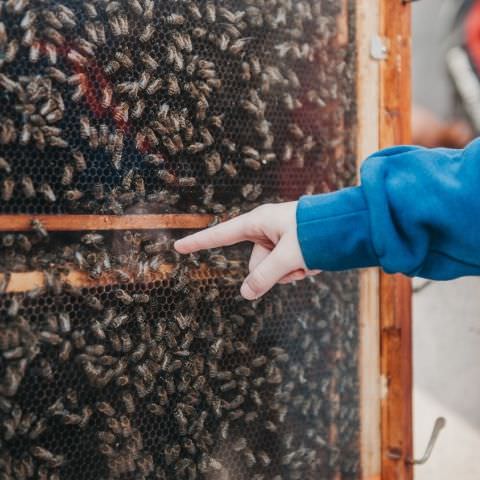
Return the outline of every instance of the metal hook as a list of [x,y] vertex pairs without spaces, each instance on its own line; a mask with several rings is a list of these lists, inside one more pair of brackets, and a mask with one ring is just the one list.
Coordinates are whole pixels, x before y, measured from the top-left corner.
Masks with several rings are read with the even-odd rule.
[[445,427],[446,423],[446,419],[443,417],[438,417],[435,422],[430,439],[423,457],[417,460],[416,459],[408,458],[405,462],[411,465],[423,465],[429,460],[441,430]]

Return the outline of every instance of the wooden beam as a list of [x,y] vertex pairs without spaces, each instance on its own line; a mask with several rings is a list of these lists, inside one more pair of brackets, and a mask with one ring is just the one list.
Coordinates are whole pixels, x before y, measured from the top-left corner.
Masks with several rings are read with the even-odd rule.
[[[413,480],[413,468],[406,461],[413,454],[412,421],[412,349],[411,326],[411,281],[399,275],[391,276],[382,273],[380,279],[381,372],[384,388],[382,399],[382,480]],[[411,82],[411,27],[410,23],[411,7],[400,0],[381,0],[380,25],[380,37],[384,40],[388,50],[388,58],[381,62],[380,73],[381,77],[380,104],[380,148],[410,142]]]
[[[11,273],[6,287],[3,293],[25,293],[40,288],[46,287],[47,281],[44,271],[28,271],[26,272],[17,272]],[[92,279],[86,271],[81,271],[72,266],[68,273],[61,276],[62,281],[69,284],[74,287],[82,288],[86,288],[127,283],[123,281],[119,281],[117,277],[114,273],[107,273],[103,274],[98,278]],[[171,275],[174,269],[174,265],[166,264],[160,267],[157,271],[148,273],[144,276],[140,277],[132,272],[128,283],[133,282],[148,283],[168,279]],[[194,280],[204,280],[219,277],[221,273],[210,268],[206,264],[202,264],[197,268],[189,272],[190,278]],[[0,284],[4,279],[6,274],[0,274]]]
[[206,214],[152,214],[124,215],[120,216],[110,215],[0,215],[0,232],[16,232],[32,230],[32,221],[35,219],[40,221],[47,231],[75,231],[130,230],[175,229],[199,229],[207,227],[214,217]]
[[[367,269],[360,272],[359,337],[360,421],[361,425],[360,434],[361,461],[362,479],[367,480],[380,480],[381,468],[381,427],[380,354],[379,285],[379,269]],[[357,148],[358,170],[365,158],[379,149],[379,90],[380,86],[379,63],[370,56],[370,42],[373,34],[379,31],[379,0],[363,0],[355,3],[357,63]]]

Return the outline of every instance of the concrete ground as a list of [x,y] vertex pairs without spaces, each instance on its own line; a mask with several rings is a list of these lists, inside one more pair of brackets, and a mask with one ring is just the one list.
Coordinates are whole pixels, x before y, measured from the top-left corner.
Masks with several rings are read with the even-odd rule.
[[[470,278],[442,283],[433,283],[414,295],[414,436],[416,457],[422,455],[429,438],[436,416],[444,416],[447,420],[447,426],[441,435],[429,463],[416,469],[416,480],[476,480],[480,479],[480,383],[480,278]],[[446,75],[443,61],[452,14],[451,5],[460,3],[453,0],[423,0],[413,4],[414,22],[413,40],[414,100],[429,109],[447,119],[452,110],[451,92]],[[424,280],[415,280],[415,286],[423,285]]]

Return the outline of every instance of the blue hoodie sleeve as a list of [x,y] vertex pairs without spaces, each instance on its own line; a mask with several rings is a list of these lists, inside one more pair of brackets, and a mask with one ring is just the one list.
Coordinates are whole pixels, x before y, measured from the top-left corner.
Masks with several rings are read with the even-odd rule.
[[410,146],[395,147],[377,152],[366,160],[361,169],[361,185],[326,194],[301,197],[297,210],[298,235],[305,262],[309,268],[333,271],[374,266],[379,266],[389,273],[400,273],[438,280],[445,280],[468,275],[480,275],[480,138],[463,150],[443,149],[428,149]]

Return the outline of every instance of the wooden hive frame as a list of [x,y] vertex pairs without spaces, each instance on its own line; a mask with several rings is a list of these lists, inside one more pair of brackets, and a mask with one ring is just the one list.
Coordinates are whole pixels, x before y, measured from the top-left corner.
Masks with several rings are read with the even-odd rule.
[[[412,434],[411,297],[410,281],[404,277],[385,275],[374,268],[361,272],[360,313],[360,339],[361,457],[363,480],[412,480],[414,471],[408,460],[412,457]],[[358,0],[356,17],[357,43],[357,93],[358,107],[357,150],[359,162],[369,154],[380,148],[409,141],[410,86],[410,7],[401,0]],[[136,229],[197,229],[206,227],[213,217],[209,215],[168,214],[164,215],[131,215],[121,216],[67,215],[48,216],[14,215],[0,215],[0,231],[25,231],[31,229],[31,218],[38,218],[48,230],[57,231]],[[28,272],[12,275],[7,291],[20,292],[41,286],[44,281],[42,272]],[[376,34],[383,40],[388,49],[387,57],[383,61],[371,57],[371,41]],[[94,284],[85,274],[73,271],[67,275],[67,280],[74,285],[89,286]],[[348,32],[346,14],[339,24],[340,37],[347,41]],[[172,267],[167,265],[156,275],[163,276],[168,275]],[[346,13],[347,0],[341,0]],[[105,278],[100,281],[107,283],[112,280]],[[203,275],[209,276],[205,269]]]
[[[392,276],[373,270],[362,271],[360,317],[361,333],[360,356],[361,402],[361,445],[363,480],[413,480],[413,470],[411,462],[413,454],[412,421],[412,349],[411,326],[411,280],[399,275]],[[410,142],[411,68],[410,49],[411,27],[410,23],[411,9],[407,0],[357,0],[357,44],[358,66],[357,84],[358,110],[358,154],[359,162],[376,149]],[[387,50],[385,59],[374,59],[371,55],[372,39],[376,36],[382,41]]]

